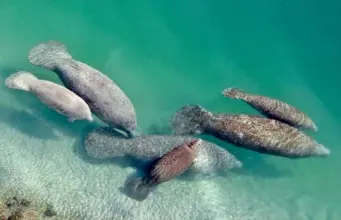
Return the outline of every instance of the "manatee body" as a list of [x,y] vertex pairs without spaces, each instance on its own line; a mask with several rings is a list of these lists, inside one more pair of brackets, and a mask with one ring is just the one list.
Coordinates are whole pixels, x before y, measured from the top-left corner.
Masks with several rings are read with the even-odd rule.
[[222,94],[226,97],[233,99],[238,99],[242,100],[261,113],[270,118],[278,120],[288,124],[297,128],[303,128],[308,129],[317,132],[318,128],[310,117],[301,111],[294,107],[284,102],[271,98],[263,96],[247,93],[236,88],[229,88],[223,90]]
[[196,139],[196,140],[184,143],[174,148],[159,158],[151,167],[146,177],[151,184],[160,184],[171,180],[175,177],[181,174],[190,167],[193,163],[196,156],[197,146],[201,143],[201,139]]
[[136,135],[137,122],[136,115],[133,105],[125,93],[108,77],[99,71],[82,62],[73,59],[64,45],[56,41],[50,41],[41,43],[32,48],[29,54],[29,60],[31,64],[45,68],[57,73],[64,85],[86,101],[93,113],[110,126],[126,132],[129,137],[132,137]]
[[67,116],[69,122],[73,122],[75,120],[84,120],[93,121],[92,115],[89,107],[84,100],[74,93],[66,88],[55,83],[48,81],[39,79],[29,72],[23,71],[19,71],[9,76],[5,81],[5,85],[10,88],[30,92],[37,96],[43,103],[60,114]]
[[[87,134],[84,143],[85,149],[88,155],[94,158],[101,159],[124,158],[145,162],[151,161],[160,157],[171,150],[176,146],[195,140],[195,138],[190,136],[160,135],[142,135],[131,139],[122,137],[121,135],[109,128],[104,127],[95,129]],[[197,155],[192,166],[191,166],[190,170],[200,174],[212,174],[231,169],[242,167],[242,163],[226,150],[213,143],[202,140],[197,149]]]
[[313,156],[326,156],[330,153],[329,149],[318,143],[301,131],[291,126],[276,120],[266,118],[259,116],[253,116],[242,114],[213,114],[202,107],[198,105],[186,105],[177,111],[175,115],[170,122],[172,130],[178,135],[191,134],[208,134],[235,145],[243,148],[263,153],[291,158],[297,158]]
[[127,194],[132,198],[139,201],[146,199],[150,192],[158,185],[165,182],[169,181],[175,177],[180,175],[190,167],[195,159],[197,147],[202,140],[198,139],[177,146],[159,158],[152,164],[144,177],[132,179],[126,183],[125,189]]

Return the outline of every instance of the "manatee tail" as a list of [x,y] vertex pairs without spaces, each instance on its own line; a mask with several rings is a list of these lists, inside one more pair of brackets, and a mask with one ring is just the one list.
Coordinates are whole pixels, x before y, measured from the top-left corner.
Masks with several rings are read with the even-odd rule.
[[227,88],[222,91],[222,94],[226,97],[233,99],[242,99],[245,95],[245,93],[238,89],[233,87],[229,88]]
[[152,191],[153,187],[151,184],[149,184],[146,178],[136,178],[134,179],[128,180],[124,188],[125,194],[131,198],[136,200],[138,201],[142,201],[146,199],[151,191]]
[[207,120],[209,120],[212,116],[212,114],[202,107],[198,105],[186,105],[179,109],[170,121],[170,126],[173,131],[178,135],[182,135],[199,134],[203,133],[204,131],[203,123]]
[[55,41],[46,41],[48,42],[41,43],[37,45],[30,50],[28,58],[30,63],[36,66],[40,66],[45,68],[48,69],[53,70],[56,66],[58,64],[58,60],[63,59],[72,59],[72,57],[69,53],[66,47],[66,46],[59,42]]
[[5,85],[9,88],[21,90],[26,91],[30,91],[30,87],[32,84],[34,82],[38,80],[39,79],[32,74],[32,73],[24,71],[20,71],[15,73],[14,73],[8,77],[5,81]]
[[316,156],[318,156],[325,157],[330,155],[330,150],[323,145],[318,143],[316,143],[316,147],[314,152]]
[[129,152],[130,148],[129,142],[128,142],[124,135],[114,130],[109,127],[101,127],[93,130],[89,132],[85,135],[83,144],[86,152],[89,156],[94,158],[101,159],[118,158],[126,156],[127,152]]

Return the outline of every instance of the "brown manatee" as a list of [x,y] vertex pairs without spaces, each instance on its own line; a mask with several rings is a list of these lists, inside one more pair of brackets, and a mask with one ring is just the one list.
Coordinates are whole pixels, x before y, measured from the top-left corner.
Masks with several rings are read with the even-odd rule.
[[174,132],[179,135],[200,134],[208,134],[235,145],[247,149],[263,153],[291,158],[297,158],[313,156],[327,156],[331,152],[327,148],[320,144],[304,133],[296,128],[276,120],[258,116],[254,116],[242,114],[213,114],[202,107],[198,105],[187,105],[178,110],[170,122],[171,127]]
[[238,99],[242,100],[261,113],[266,116],[273,119],[279,120],[292,126],[299,128],[303,128],[312,130],[317,131],[318,129],[313,120],[304,113],[291,105],[279,100],[264,96],[247,93],[236,88],[227,88],[222,91],[222,94],[226,97],[233,99]]
[[128,181],[125,187],[126,193],[136,200],[139,201],[146,199],[152,189],[156,186],[160,184],[171,180],[186,171],[193,163],[196,156],[197,147],[201,143],[201,139],[195,139],[194,141],[188,142],[180,145],[174,148],[159,158],[151,165],[149,170],[144,177],[140,178],[136,178]]

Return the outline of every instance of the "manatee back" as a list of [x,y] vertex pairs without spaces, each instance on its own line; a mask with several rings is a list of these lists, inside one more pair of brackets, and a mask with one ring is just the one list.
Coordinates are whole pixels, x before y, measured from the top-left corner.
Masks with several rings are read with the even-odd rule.
[[291,126],[276,120],[263,117],[243,114],[235,115],[225,115],[221,114],[216,116],[212,123],[212,127],[215,127],[215,135],[222,139],[241,147],[262,153],[292,158],[307,157],[321,154],[321,149],[325,148],[312,138],[301,131]]
[[153,166],[149,174],[150,179],[154,184],[158,184],[169,181],[185,172],[193,163],[195,156],[195,151],[186,149],[189,147],[184,144],[175,147],[170,151],[163,155]]
[[39,80],[39,82],[36,82],[35,86],[31,88],[31,92],[35,94],[42,102],[52,109],[56,110],[59,113],[65,115],[69,117],[78,118],[80,119],[86,117],[85,112],[90,110],[86,103],[78,96],[71,91],[55,83],[43,80]]
[[109,77],[99,71],[88,65],[79,61],[73,60],[65,60],[65,62],[59,64],[56,71],[64,85],[83,99],[89,106],[92,112],[99,117],[99,118],[110,126],[129,131],[135,131],[137,127],[136,113],[132,103],[128,97],[119,86],[114,83]]

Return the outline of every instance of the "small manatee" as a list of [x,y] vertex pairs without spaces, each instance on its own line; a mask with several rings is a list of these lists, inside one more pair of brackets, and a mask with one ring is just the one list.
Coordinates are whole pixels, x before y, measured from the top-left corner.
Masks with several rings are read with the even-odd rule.
[[226,97],[233,99],[238,99],[242,100],[264,115],[270,118],[274,119],[279,120],[292,126],[299,128],[304,128],[309,129],[317,132],[318,128],[310,117],[301,111],[294,107],[286,103],[279,100],[263,96],[247,93],[236,88],[228,88],[223,90],[222,94]]
[[84,100],[74,93],[66,88],[62,86],[52,82],[44,80],[41,80],[34,76],[32,73],[24,71],[19,71],[9,76],[5,81],[6,86],[10,88],[15,89],[21,90],[32,93],[38,97],[42,103],[43,103],[60,114],[67,116],[69,122],[73,122],[75,120],[84,120],[93,121],[91,111],[89,107]]

